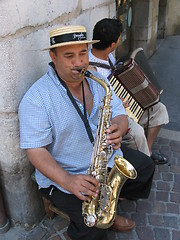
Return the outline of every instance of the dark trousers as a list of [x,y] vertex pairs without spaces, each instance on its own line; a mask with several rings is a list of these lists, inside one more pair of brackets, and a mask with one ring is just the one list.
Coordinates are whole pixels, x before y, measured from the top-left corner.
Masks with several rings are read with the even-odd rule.
[[[67,213],[71,220],[67,232],[70,237],[74,240],[78,239],[79,240],[106,240],[107,238],[106,230],[99,229],[94,227],[90,228],[84,224],[84,220],[82,216],[82,201],[75,196],[71,194],[67,194],[54,187],[52,192],[52,186],[48,187],[50,188],[45,189],[41,189],[41,193],[46,197],[48,196],[57,208]],[[136,150],[131,149],[126,147],[122,147],[123,152],[124,154],[124,158],[128,160],[135,168],[137,172],[137,178],[133,180],[127,180],[121,190],[120,197],[125,197],[123,198],[131,199],[148,198],[151,188],[152,180],[154,172],[155,167],[154,163],[151,158],[144,154]],[[52,195],[48,195],[50,191],[51,191]]]

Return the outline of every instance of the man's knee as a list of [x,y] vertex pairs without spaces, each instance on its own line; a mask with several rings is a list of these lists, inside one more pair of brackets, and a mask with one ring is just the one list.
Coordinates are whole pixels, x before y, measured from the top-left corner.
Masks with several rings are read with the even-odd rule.
[[136,128],[132,128],[130,131],[130,133],[132,137],[138,146],[142,144],[142,142],[146,141],[146,137],[145,135],[144,128],[138,124],[137,126],[136,124]]

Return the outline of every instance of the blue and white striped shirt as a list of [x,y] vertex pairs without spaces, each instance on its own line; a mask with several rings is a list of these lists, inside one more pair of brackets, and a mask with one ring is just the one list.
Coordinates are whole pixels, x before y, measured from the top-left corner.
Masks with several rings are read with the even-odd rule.
[[[19,106],[20,136],[20,147],[23,149],[38,148],[43,146],[47,146],[47,149],[55,160],[57,161],[59,165],[71,174],[86,174],[90,164],[93,146],[88,137],[84,124],[68,96],[65,89],[59,81],[55,72],[51,66],[49,66],[49,70],[46,74],[33,84],[24,96]],[[98,115],[101,98],[106,94],[102,86],[94,80],[87,78],[91,90],[94,97],[92,111],[89,117],[87,112],[87,116],[94,138],[96,133],[98,121]],[[112,106],[112,118],[118,115],[126,114],[121,101],[113,92],[111,104]],[[67,191],[58,186],[36,169],[36,180],[40,188],[47,188],[52,184],[56,186],[65,193]],[[109,161],[109,166],[112,167],[114,163],[113,160],[115,155],[122,155],[121,149],[115,151]],[[83,114],[83,105],[79,100],[75,99],[79,107]],[[93,74],[102,78],[102,76],[94,72]]]

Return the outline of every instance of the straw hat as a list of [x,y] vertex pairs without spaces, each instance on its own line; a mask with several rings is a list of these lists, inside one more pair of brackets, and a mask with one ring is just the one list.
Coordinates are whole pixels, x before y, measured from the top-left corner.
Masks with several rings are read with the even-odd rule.
[[51,30],[49,34],[50,40],[50,47],[43,49],[43,51],[46,50],[50,50],[50,49],[62,46],[79,44],[83,44],[87,43],[88,44],[92,44],[100,41],[98,40],[87,40],[86,32],[86,28],[83,26],[67,26],[59,28],[58,28]]

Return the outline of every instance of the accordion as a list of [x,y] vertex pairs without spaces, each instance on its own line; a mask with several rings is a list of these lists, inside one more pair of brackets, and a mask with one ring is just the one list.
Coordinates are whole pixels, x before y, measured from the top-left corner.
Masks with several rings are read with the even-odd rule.
[[149,108],[154,105],[160,101],[160,95],[163,91],[160,86],[146,58],[142,48],[137,48],[131,55],[129,60],[122,64],[121,62],[117,63],[111,74],[108,77],[110,83],[114,90],[116,95],[124,99],[125,102],[127,99],[130,105],[126,110],[128,116],[132,118],[138,123],[145,110]]

